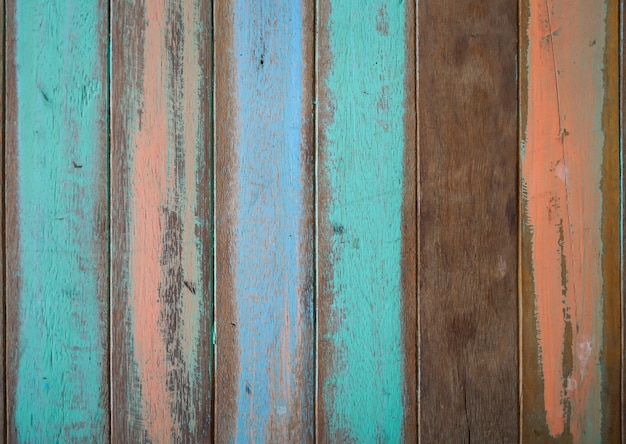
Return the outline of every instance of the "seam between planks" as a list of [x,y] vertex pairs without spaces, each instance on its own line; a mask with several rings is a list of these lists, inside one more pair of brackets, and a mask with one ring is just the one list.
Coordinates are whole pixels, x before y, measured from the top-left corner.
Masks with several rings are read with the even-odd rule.
[[314,253],[313,276],[314,283],[313,296],[313,326],[314,380],[314,422],[313,439],[315,443],[319,443],[319,339],[319,327],[318,323],[319,317],[318,311],[319,307],[319,275],[318,271],[319,263],[319,186],[318,182],[319,178],[319,139],[318,135],[319,129],[318,107],[319,95],[318,86],[319,70],[318,57],[319,45],[318,34],[319,0],[315,0],[314,4],[313,19],[313,51],[314,63],[312,87],[313,89],[313,126],[314,172],[313,189],[314,197],[313,201],[314,209],[314,232],[313,249]]
[[210,137],[211,145],[208,150],[211,150],[211,168],[212,172],[211,177],[211,214],[210,216],[212,225],[211,230],[211,269],[209,273],[212,279],[211,290],[211,305],[212,317],[210,329],[211,340],[210,342],[211,350],[210,355],[212,371],[211,382],[211,394],[212,398],[211,407],[210,433],[212,437],[212,442],[217,442],[217,428],[216,424],[217,402],[216,387],[217,365],[217,349],[218,345],[216,336],[217,330],[216,326],[217,314],[216,300],[217,296],[217,214],[216,206],[217,200],[216,191],[217,190],[216,145],[216,86],[216,55],[215,32],[216,21],[215,10],[215,2],[211,0],[211,55],[210,59],[211,69],[211,77],[209,81],[211,86],[210,111]]
[[215,8],[215,2],[211,0],[210,7],[211,22],[210,43],[211,47],[210,68],[210,78],[208,83],[210,84],[210,129],[210,147],[208,147],[211,153],[211,213],[210,217],[211,223],[211,270],[208,272],[212,279],[210,303],[212,320],[211,318],[210,328],[211,342],[210,340],[211,379],[210,383],[212,400],[211,405],[211,411],[210,432],[213,442],[217,442],[216,422],[217,404],[216,388],[217,360],[216,322],[217,316],[216,304],[217,292],[217,232],[216,191],[217,187],[216,148],[216,65],[215,26],[216,25]]
[[415,278],[417,282],[415,287],[416,297],[416,370],[416,434],[418,443],[421,439],[420,432],[421,404],[421,314],[420,293],[421,289],[420,280],[421,248],[421,182],[421,178],[420,169],[421,165],[420,148],[420,95],[419,42],[419,0],[416,0],[414,7],[415,33],[414,37],[415,41],[415,102],[414,106],[415,118],[415,133],[416,167],[415,171],[416,191],[416,217],[415,226],[416,251]]
[[626,407],[624,404],[626,401],[626,371],[625,367],[626,363],[626,358],[624,355],[624,348],[626,345],[626,332],[624,328],[625,301],[625,282],[624,273],[626,273],[626,267],[624,267],[624,225],[625,221],[624,206],[624,198],[626,191],[624,184],[624,108],[624,76],[625,72],[624,67],[624,11],[624,0],[619,1],[619,52],[618,56],[619,70],[619,80],[618,84],[619,98],[619,113],[618,117],[619,137],[620,201],[620,257],[621,277],[620,290],[621,288],[620,300],[622,320],[621,325],[622,332],[621,339],[620,387],[621,407],[621,416],[622,420],[620,434],[622,443],[626,442]]
[[516,71],[517,77],[516,82],[517,96],[516,94],[517,120],[516,152],[517,154],[517,213],[518,217],[517,224],[517,280],[516,278],[517,287],[518,323],[517,321],[518,335],[517,350],[518,362],[518,442],[522,444],[523,420],[523,319],[523,296],[522,273],[522,250],[523,242],[522,235],[523,231],[522,202],[522,179],[520,151],[522,136],[522,124],[521,99],[522,93],[520,80],[522,77],[522,65],[520,62],[522,59],[522,28],[521,24],[522,12],[522,4],[523,0],[518,0],[516,4],[517,8],[517,24],[518,28],[517,32]]
[[2,408],[5,442],[8,442],[8,408],[6,376],[7,363],[6,352],[7,335],[6,296],[7,292],[6,253],[6,201],[5,197],[6,171],[6,122],[6,35],[6,24],[7,10],[6,0],[2,2],[2,13],[3,11],[1,39],[3,60],[2,61],[1,84],[2,94],[2,120],[1,152],[2,163],[1,168],[2,193],[1,214],[2,233],[0,234],[2,253],[2,318],[3,326],[2,355],[4,372],[2,384],[3,398],[4,402]]
[[106,116],[108,120],[107,123],[107,220],[108,224],[107,228],[108,232],[107,268],[109,288],[108,289],[108,322],[109,344],[108,343],[109,395],[109,431],[108,442],[111,443],[113,435],[113,361],[113,323],[112,319],[113,313],[113,293],[112,270],[112,245],[113,241],[112,230],[112,181],[111,173],[112,157],[111,140],[113,131],[112,124],[112,96],[113,92],[112,83],[112,58],[113,54],[112,41],[112,28],[113,24],[112,15],[112,0],[108,0],[107,5],[108,9],[107,14],[108,20],[107,27],[108,31],[107,40],[107,95],[108,99]]

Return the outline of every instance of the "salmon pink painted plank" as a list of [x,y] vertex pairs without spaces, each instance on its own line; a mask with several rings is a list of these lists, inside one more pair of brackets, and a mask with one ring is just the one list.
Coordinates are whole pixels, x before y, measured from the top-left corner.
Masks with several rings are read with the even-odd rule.
[[322,442],[398,442],[415,440],[415,339],[415,278],[415,180],[415,17],[414,2],[389,2],[378,0],[355,2],[321,0],[318,32],[319,86],[317,101],[319,109],[319,163],[318,167],[319,221],[318,279],[319,283],[319,418],[318,433]]
[[[617,81],[617,35],[618,31],[617,0],[531,0],[526,2],[522,70],[523,81],[522,164],[523,222],[524,334],[535,336],[537,342],[523,351],[524,370],[540,379],[538,401],[533,404],[529,378],[524,378],[524,426],[553,438],[570,437],[575,442],[607,442],[618,433],[619,397],[610,394],[612,384],[619,384],[619,327],[620,280],[619,249],[619,163]],[[541,424],[534,418],[541,414]]]
[[7,176],[6,202],[8,213],[7,233],[8,381],[8,438],[10,442],[104,442],[108,434],[108,302],[107,111],[108,107],[107,54],[108,16],[106,3],[96,0],[27,0],[8,2],[7,111]]
[[113,357],[113,436],[122,441],[149,440],[153,442],[201,441],[209,437],[211,402],[211,342],[210,333],[212,306],[211,294],[211,179],[209,108],[210,98],[210,2],[155,0],[131,4],[121,1],[113,3],[116,31],[113,35],[113,150],[112,227],[115,245],[113,265],[114,292]]
[[312,76],[313,72],[312,33],[313,3],[307,0],[263,0],[259,1],[229,0],[215,3],[216,49],[216,179],[217,286],[216,381],[216,437],[219,442],[309,442],[313,441],[314,413],[313,294],[313,217]]

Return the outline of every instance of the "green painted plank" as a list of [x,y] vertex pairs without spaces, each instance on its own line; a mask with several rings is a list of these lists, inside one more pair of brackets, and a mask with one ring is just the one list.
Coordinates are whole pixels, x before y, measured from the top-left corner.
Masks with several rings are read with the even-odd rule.
[[71,1],[49,0],[11,0],[7,6],[7,92],[7,170],[12,172],[7,178],[7,258],[8,400],[9,440],[13,442],[61,442],[78,441],[103,442],[108,434],[108,313],[107,100],[108,96],[107,63],[108,9],[106,2],[94,0]]
[[319,155],[318,168],[319,224],[318,277],[319,302],[318,313],[319,413],[318,436],[322,441],[373,442],[411,441],[415,439],[416,330],[415,315],[415,173],[415,14],[413,2],[387,2],[380,0],[353,2],[326,0],[319,3],[318,34],[318,113]]
[[212,251],[211,58],[211,2],[207,0],[153,0],[137,1],[113,0],[112,5],[112,162],[111,193],[113,250],[112,257],[112,442],[207,442],[211,439],[212,381]]

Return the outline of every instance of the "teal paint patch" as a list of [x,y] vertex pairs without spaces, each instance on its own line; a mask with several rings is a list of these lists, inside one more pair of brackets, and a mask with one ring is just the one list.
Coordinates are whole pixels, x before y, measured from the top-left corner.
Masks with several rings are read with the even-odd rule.
[[331,0],[328,30],[332,59],[326,84],[330,94],[329,114],[333,116],[326,130],[326,163],[322,166],[328,175],[331,200],[328,219],[332,226],[332,281],[334,297],[331,308],[334,329],[331,334],[334,361],[331,375],[324,383],[322,388],[330,436],[350,442],[401,442],[403,435],[403,415],[404,359],[402,345],[401,309],[402,305],[401,276],[402,215],[404,135],[405,27],[405,6],[403,2],[390,3],[382,0],[370,0],[358,3]]
[[103,83],[107,68],[106,59],[101,56],[103,29],[106,25],[106,11],[101,10],[97,0],[21,0],[16,3],[16,66],[18,109],[18,146],[19,276],[21,287],[19,297],[19,358],[17,384],[15,391],[15,425],[19,442],[101,442],[107,437],[106,390],[102,390],[107,332],[104,297],[98,293],[107,277],[102,272],[108,254],[97,247],[103,240],[107,209],[100,197],[106,196],[106,138],[102,136],[106,125],[106,87]]

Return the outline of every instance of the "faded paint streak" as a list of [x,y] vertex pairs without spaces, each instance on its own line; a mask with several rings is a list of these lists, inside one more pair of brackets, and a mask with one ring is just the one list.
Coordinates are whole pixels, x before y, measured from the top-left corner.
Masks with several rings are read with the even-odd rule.
[[102,442],[106,437],[107,423],[104,372],[106,365],[106,306],[103,299],[107,277],[102,239],[107,235],[99,230],[106,219],[106,208],[102,199],[106,194],[106,87],[105,83],[106,60],[102,52],[106,15],[98,1],[23,0],[16,2],[15,59],[17,82],[17,141],[18,163],[19,259],[19,359],[15,392],[15,424],[18,442]]
[[163,252],[162,238],[167,215],[161,209],[167,193],[167,169],[168,115],[166,109],[166,73],[167,63],[165,47],[165,18],[166,12],[164,0],[145,2],[146,21],[143,68],[143,111],[138,131],[134,137],[135,148],[132,166],[132,202],[130,268],[131,272],[134,349],[141,390],[141,402],[143,426],[153,442],[165,442],[171,434],[174,426],[171,414],[172,396],[167,390],[166,346],[160,318],[162,306],[159,297],[161,274],[160,260]]
[[332,233],[332,253],[322,260],[332,269],[321,270],[330,288],[321,290],[332,297],[330,319],[331,331],[322,331],[324,343],[331,347],[332,365],[329,376],[321,384],[325,419],[331,439],[346,442],[398,442],[402,441],[403,419],[404,364],[401,315],[402,299],[401,280],[403,165],[405,145],[404,120],[406,99],[404,90],[406,54],[405,17],[406,11],[404,2],[389,3],[382,0],[370,0],[361,2],[330,1],[327,29],[331,60],[325,84],[329,95],[321,105],[332,121],[321,123],[326,144],[321,150],[326,162],[320,167],[327,176],[329,189],[319,191],[329,195],[328,214],[322,217],[333,227],[321,228]]
[[308,401],[314,393],[312,344],[305,339],[311,338],[312,318],[311,260],[306,256],[312,241],[312,228],[304,224],[305,200],[303,165],[307,139],[304,129],[303,76],[303,9],[300,1],[266,0],[255,2],[236,0],[234,4],[234,41],[237,120],[238,133],[236,143],[238,160],[237,183],[236,260],[234,279],[236,294],[238,342],[240,346],[237,405],[237,428],[233,438],[235,442],[274,441],[306,441],[312,439],[312,410]]
[[[601,386],[603,370],[601,359],[603,320],[602,243],[601,239],[602,195],[600,190],[603,145],[602,116],[604,100],[603,77],[606,7],[605,1],[565,0],[532,0],[530,6],[528,60],[528,119],[523,144],[523,182],[527,211],[525,222],[532,230],[532,255],[536,302],[537,327],[539,338],[546,418],[550,434],[556,437],[569,429],[575,442],[601,442]],[[567,368],[564,355],[573,355],[572,368]],[[566,340],[566,326],[571,323],[571,342]]]

